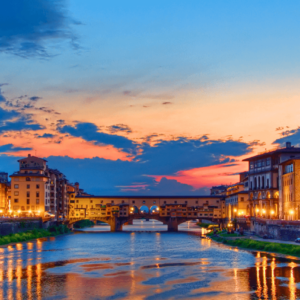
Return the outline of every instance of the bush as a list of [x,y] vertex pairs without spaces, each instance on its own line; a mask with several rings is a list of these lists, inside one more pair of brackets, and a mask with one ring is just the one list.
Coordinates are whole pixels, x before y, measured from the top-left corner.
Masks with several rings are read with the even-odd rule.
[[81,228],[90,227],[94,226],[94,223],[91,221],[87,219],[83,220],[81,220],[75,223],[74,224],[74,228]]

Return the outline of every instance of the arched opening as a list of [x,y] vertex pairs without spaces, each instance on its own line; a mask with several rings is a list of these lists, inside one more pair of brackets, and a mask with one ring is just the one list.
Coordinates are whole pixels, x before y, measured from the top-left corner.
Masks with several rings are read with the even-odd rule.
[[159,209],[157,205],[154,205],[150,207],[150,213],[153,214],[158,214],[159,213]]
[[141,212],[139,213],[149,213],[149,208],[145,205],[143,205],[141,206],[139,211]]
[[136,206],[134,205],[130,207],[130,209],[129,213],[131,214],[135,214],[139,213],[139,208]]

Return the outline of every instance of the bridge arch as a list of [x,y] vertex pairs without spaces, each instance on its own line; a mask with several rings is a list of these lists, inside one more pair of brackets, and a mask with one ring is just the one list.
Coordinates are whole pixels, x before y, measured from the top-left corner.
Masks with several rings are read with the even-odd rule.
[[158,214],[159,210],[159,207],[156,205],[152,205],[150,208],[149,212],[152,213],[153,213],[157,212]]
[[150,211],[148,206],[144,204],[140,207],[139,211],[142,213],[149,213],[149,211]]

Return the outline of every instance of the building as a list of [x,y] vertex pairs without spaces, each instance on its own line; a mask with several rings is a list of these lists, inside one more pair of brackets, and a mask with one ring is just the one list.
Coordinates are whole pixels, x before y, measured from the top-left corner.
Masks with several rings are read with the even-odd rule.
[[248,217],[250,214],[250,208],[248,200],[248,192],[245,188],[244,182],[240,182],[235,184],[228,187],[226,191],[225,206],[226,204],[226,217],[228,221],[231,221],[232,219],[244,217]]
[[226,195],[226,191],[228,186],[226,185],[221,185],[217,186],[213,186],[210,190],[210,195]]
[[288,220],[300,220],[300,158],[293,158],[280,163],[280,167],[282,174],[282,178],[280,188],[280,193],[282,196],[283,219]]
[[160,216],[166,216],[174,210],[177,213],[185,214],[189,217],[194,216],[196,220],[198,218],[221,219],[225,218],[225,200],[223,196],[162,196],[92,196],[76,195],[76,192],[70,192],[69,218],[96,216],[95,214],[106,214],[107,207],[112,206],[122,206],[130,208],[130,212],[135,213],[141,211],[141,208],[147,206],[148,211],[152,212],[158,208]]
[[29,154],[26,158],[18,160],[19,164],[19,169],[20,170],[9,176],[11,177],[11,214],[19,216],[44,216],[44,213],[50,211],[50,183],[47,168],[47,161]]
[[249,191],[249,197],[250,215],[265,218],[283,218],[285,214],[283,204],[283,198],[281,189],[282,173],[281,163],[295,157],[300,156],[300,148],[294,147],[288,141],[285,148],[282,148],[267,152],[246,159],[243,161],[248,161],[249,165],[248,175]]
[[52,169],[48,168],[49,175],[50,179],[50,212],[55,215],[58,219],[63,219],[67,217],[68,204],[67,185],[67,180],[64,174],[60,172],[60,171],[56,169]]
[[2,172],[0,172],[0,216],[7,214],[7,213],[9,209],[9,200],[10,188],[10,184],[8,181],[8,173]]

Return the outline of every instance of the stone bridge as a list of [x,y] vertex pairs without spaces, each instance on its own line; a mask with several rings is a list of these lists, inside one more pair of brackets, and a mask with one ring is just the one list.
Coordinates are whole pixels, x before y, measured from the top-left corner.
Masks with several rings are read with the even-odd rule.
[[129,197],[119,196],[74,196],[70,198],[68,223],[71,225],[77,221],[84,219],[89,219],[95,221],[101,221],[111,225],[111,231],[121,231],[124,223],[132,224],[133,219],[139,219],[143,218],[150,219],[155,219],[168,226],[168,231],[178,231],[178,225],[189,220],[202,219],[210,220],[220,224],[225,217],[225,199],[221,196],[178,196],[174,197],[162,196],[133,196]]
[[[111,226],[111,231],[114,232],[118,231],[122,231],[124,224],[132,224],[133,220],[140,219],[144,219],[148,220],[153,219],[159,221],[168,226],[168,232],[178,232],[178,225],[179,225],[185,222],[193,220],[198,219],[197,217],[181,217],[177,216],[173,217],[171,216],[167,216],[163,217],[158,214],[148,213],[135,213],[128,216],[121,217],[117,216],[93,217],[89,217],[88,219],[95,222],[100,221],[106,223]],[[81,218],[70,218],[67,224],[71,226],[76,222],[84,219]],[[223,224],[223,220],[216,220],[212,218],[205,218],[205,220],[209,220],[213,222],[217,222],[219,225]]]

